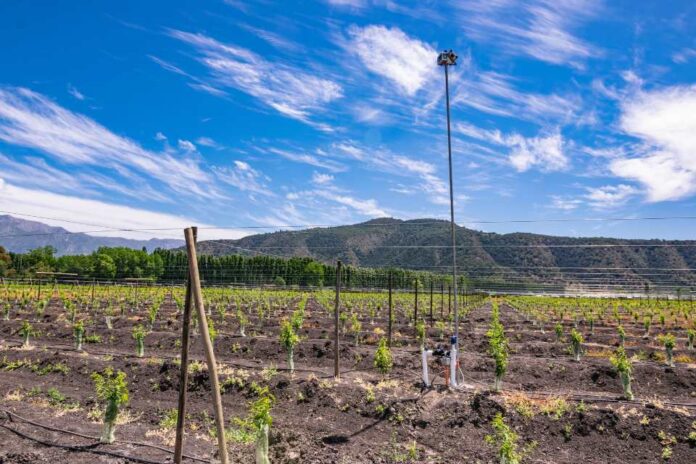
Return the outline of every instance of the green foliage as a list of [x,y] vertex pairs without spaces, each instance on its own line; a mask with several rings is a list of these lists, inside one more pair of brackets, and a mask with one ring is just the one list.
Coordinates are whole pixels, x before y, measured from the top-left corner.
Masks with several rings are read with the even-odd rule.
[[415,325],[415,329],[416,337],[421,347],[425,346],[426,336],[426,329],[425,324],[423,320],[419,320]]
[[582,344],[584,341],[582,334],[575,329],[571,329],[571,335],[570,333],[571,343],[570,347],[576,361],[579,361],[582,354]]
[[563,335],[563,326],[561,323],[557,323],[554,327],[554,330],[558,341],[560,341],[562,339]]
[[30,343],[29,340],[31,336],[36,335],[33,326],[29,322],[25,320],[20,328],[18,333],[22,336],[23,340],[23,346],[28,347]]
[[375,353],[374,366],[384,375],[388,374],[391,370],[393,366],[393,360],[391,352],[387,344],[387,339],[383,337],[379,342],[378,347]]
[[500,388],[500,383],[507,369],[509,350],[509,344],[504,332],[504,328],[499,318],[499,311],[498,304],[494,302],[492,308],[492,315],[490,328],[487,332],[487,336],[489,341],[489,353],[493,358],[495,362],[495,381],[494,388],[497,392]]
[[611,363],[619,374],[621,379],[625,398],[631,401],[634,397],[631,388],[631,381],[632,365],[631,361],[628,357],[623,346],[620,346],[610,358]]
[[300,339],[296,333],[291,322],[288,322],[287,320],[282,323],[280,334],[280,340],[282,345],[285,349],[289,351],[293,349],[299,343]]
[[489,444],[495,447],[498,457],[499,464],[517,464],[521,463],[522,455],[518,449],[518,436],[505,422],[501,413],[499,411],[490,423],[493,429],[493,434],[485,436],[485,441]]

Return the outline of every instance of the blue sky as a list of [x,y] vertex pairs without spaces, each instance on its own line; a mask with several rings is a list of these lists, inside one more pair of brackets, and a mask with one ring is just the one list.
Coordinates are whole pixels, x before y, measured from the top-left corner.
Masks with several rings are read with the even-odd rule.
[[[436,66],[437,51],[452,47],[461,57],[451,76],[456,213],[459,224],[495,232],[530,231],[550,234],[694,239],[694,221],[554,221],[560,219],[694,215],[696,201],[696,3],[689,1],[536,0],[523,2],[507,0],[442,1],[332,0],[311,2],[171,1],[67,2],[69,1],[0,2],[0,191],[0,210],[72,220],[76,223],[48,221],[72,230],[95,230],[103,226],[125,228],[168,228],[193,224],[224,227],[354,223],[385,215],[401,218],[448,217],[447,169],[443,69]],[[205,231],[202,238],[236,237],[249,232],[248,228]],[[178,231],[119,233],[132,237],[180,237]],[[504,222],[513,219],[555,220],[535,223]]]

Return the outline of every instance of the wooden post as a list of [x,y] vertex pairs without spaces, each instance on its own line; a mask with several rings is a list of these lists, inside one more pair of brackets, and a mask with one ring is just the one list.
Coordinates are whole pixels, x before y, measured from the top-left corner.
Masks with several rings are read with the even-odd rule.
[[432,328],[433,322],[433,282],[431,277],[430,286],[430,300],[429,313],[430,325]]
[[96,310],[95,309],[94,307],[95,293],[95,281],[94,277],[92,282],[91,297],[91,303],[92,311]]
[[38,285],[38,297],[36,298],[40,299],[41,297],[41,286],[42,282],[40,277],[39,276]]
[[226,446],[223,412],[222,407],[216,361],[208,327],[201,288],[200,279],[198,268],[196,248],[193,236],[193,230],[190,228],[185,230],[186,243],[190,274],[191,286],[191,292],[198,316],[199,328],[203,339],[206,359],[208,367],[211,384],[211,390],[215,415],[219,452],[219,457],[221,464],[229,464]]
[[440,297],[441,295],[440,302],[440,320],[444,319],[443,318],[444,310],[444,282],[441,282],[441,288]]
[[[182,321],[180,377],[178,401],[175,447],[174,464],[181,464],[183,456],[183,449],[184,431],[186,408],[186,401],[188,381],[188,360],[190,337],[190,326],[192,299],[191,296],[191,280],[189,276],[187,280],[185,296],[185,304]],[[194,244],[197,239],[197,227],[192,227]],[[170,290],[170,303],[173,299],[172,294],[174,290]]]
[[451,313],[451,304],[452,290],[451,286],[448,285],[448,318]]
[[392,341],[392,274],[390,271],[388,281],[388,346],[391,347]]
[[334,324],[334,374],[334,378],[338,379],[340,375],[339,366],[340,345],[339,338],[339,326],[340,298],[341,276],[341,268],[342,264],[340,260],[337,261],[336,274],[335,299]]
[[415,303],[414,310],[414,328],[418,321],[418,281],[416,278],[414,281],[414,305]]

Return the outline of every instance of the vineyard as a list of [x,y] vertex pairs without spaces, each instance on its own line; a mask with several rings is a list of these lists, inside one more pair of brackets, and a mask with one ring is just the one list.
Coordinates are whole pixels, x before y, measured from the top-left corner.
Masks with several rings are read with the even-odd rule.
[[[296,289],[208,287],[202,290],[217,361],[230,462],[251,462],[266,450],[271,463],[525,462],[544,463],[694,462],[696,451],[696,313],[691,300],[646,298],[634,299],[464,295],[460,299],[460,368],[457,373],[461,388],[448,390],[443,366],[434,358],[429,364],[431,388],[423,388],[421,350],[448,345],[453,319],[452,296],[438,291],[342,292],[338,319],[340,378],[334,379],[334,289]],[[43,285],[8,281],[0,291],[0,439],[4,444],[0,462],[130,462],[171,462],[177,414],[184,287],[145,285]],[[197,319],[192,318],[184,462],[210,462],[217,449],[209,380]]]

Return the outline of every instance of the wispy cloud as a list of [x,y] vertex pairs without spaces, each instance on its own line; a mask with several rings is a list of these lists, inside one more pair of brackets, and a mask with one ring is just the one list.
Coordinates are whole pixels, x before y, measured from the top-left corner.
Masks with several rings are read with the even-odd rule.
[[246,162],[235,159],[233,167],[218,167],[214,169],[219,179],[228,184],[233,186],[242,191],[253,193],[271,197],[275,195],[265,183],[269,179],[259,171],[253,168]]
[[86,98],[77,88],[70,84],[68,86],[68,93],[78,100],[82,101]]
[[169,35],[192,46],[199,54],[197,58],[210,72],[210,82],[198,82],[191,84],[197,86],[206,85],[211,89],[232,88],[251,95],[270,107],[288,117],[305,122],[323,130],[330,130],[329,125],[316,123],[311,117],[320,115],[324,112],[328,104],[343,97],[342,87],[337,83],[308,72],[304,69],[284,62],[272,61],[244,48],[220,42],[206,35],[175,30],[170,30]]
[[[111,231],[93,235],[116,236],[136,239],[163,238],[183,239],[183,228],[193,225],[201,226],[199,238],[203,240],[217,238],[239,238],[249,233],[238,230],[205,230],[211,225],[189,218],[119,205],[108,202],[92,200],[53,193],[38,189],[29,189],[13,185],[0,178],[0,209],[45,217],[54,217],[66,220],[98,225],[99,227],[88,226],[42,218],[42,222],[76,232],[99,229],[100,227],[120,229],[153,229],[146,231]],[[156,229],[169,229],[175,229],[165,231]]]
[[519,172],[523,172],[535,167],[543,172],[561,171],[566,169],[570,166],[570,161],[564,150],[564,139],[558,130],[532,137],[526,137],[516,133],[504,134],[498,129],[489,130],[465,123],[457,123],[454,130],[476,140],[480,140],[489,144],[507,147],[509,163]]
[[[170,150],[155,152],[145,149],[132,140],[115,134],[88,117],[68,110],[56,104],[44,96],[25,88],[0,88],[0,140],[12,144],[36,149],[62,162],[74,165],[86,165],[112,169],[117,173],[127,177],[135,171],[159,181],[179,193],[187,192],[209,198],[220,197],[220,193],[211,183],[211,177],[200,167],[200,158],[194,153],[179,154]],[[182,183],[182,179],[189,182]]]
[[280,156],[291,161],[305,164],[326,169],[333,172],[341,172],[347,170],[346,166],[330,159],[320,158],[314,155],[304,152],[300,152],[282,149],[270,148],[266,151]]
[[609,165],[611,172],[616,176],[637,181],[645,187],[647,201],[652,202],[682,199],[696,194],[696,113],[696,85],[691,86],[676,86],[639,93],[622,104],[621,128],[625,133],[642,141],[642,145],[638,147],[628,156],[613,159]]
[[601,50],[576,35],[575,31],[586,22],[598,16],[603,8],[603,2],[599,0],[573,0],[569,1],[533,0],[526,2],[518,2],[514,0],[474,0],[454,3],[460,12],[459,19],[468,35],[476,40],[498,47],[511,54],[528,56],[545,62],[582,68],[585,62],[589,58],[601,55]]

